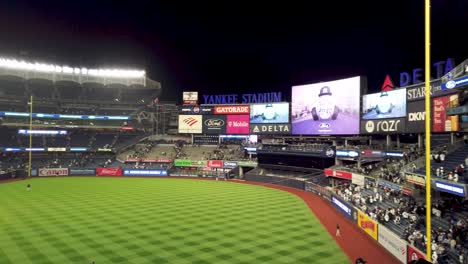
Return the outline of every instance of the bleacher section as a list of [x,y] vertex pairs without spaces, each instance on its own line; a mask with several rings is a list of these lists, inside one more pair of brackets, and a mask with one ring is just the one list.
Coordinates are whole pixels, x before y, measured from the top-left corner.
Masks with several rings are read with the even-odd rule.
[[[436,169],[440,167],[444,167],[444,174],[440,178],[446,179],[449,172],[454,170],[458,165],[463,164],[465,167],[465,160],[468,156],[468,145],[465,146],[447,155],[444,162],[437,162],[433,160],[431,162],[431,177],[437,177],[436,173]],[[468,183],[468,178],[463,175],[459,175],[458,183]],[[425,175],[425,169],[424,167],[414,171],[419,174]]]

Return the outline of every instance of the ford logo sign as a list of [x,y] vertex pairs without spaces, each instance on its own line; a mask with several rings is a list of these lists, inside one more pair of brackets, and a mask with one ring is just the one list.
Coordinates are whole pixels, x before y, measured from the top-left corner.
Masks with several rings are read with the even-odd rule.
[[219,128],[225,125],[225,121],[221,119],[208,119],[204,121],[205,126],[212,128]]
[[330,126],[330,124],[328,123],[320,123],[319,127],[322,128],[329,128]]
[[451,89],[455,87],[456,86],[456,82],[452,80],[450,81],[448,81],[445,86],[447,87],[445,88]]

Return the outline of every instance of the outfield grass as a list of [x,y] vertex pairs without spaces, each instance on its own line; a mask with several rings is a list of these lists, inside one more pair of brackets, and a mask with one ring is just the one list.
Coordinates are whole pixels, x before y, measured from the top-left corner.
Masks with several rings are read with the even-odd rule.
[[[263,187],[225,182],[172,179],[71,177],[67,178],[46,178],[0,184],[0,264],[85,263],[95,260],[96,264],[109,263],[248,263],[349,263],[348,259],[303,201],[290,193]],[[32,184],[32,192],[26,192],[27,182]]]

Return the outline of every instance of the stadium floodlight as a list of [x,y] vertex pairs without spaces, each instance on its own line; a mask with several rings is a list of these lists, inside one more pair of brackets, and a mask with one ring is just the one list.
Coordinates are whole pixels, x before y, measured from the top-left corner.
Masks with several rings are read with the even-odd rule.
[[42,63],[21,61],[14,59],[0,58],[0,68],[12,69],[16,70],[27,71],[32,71],[50,73],[60,73],[78,75],[83,75],[100,77],[117,78],[145,78],[147,73],[143,70],[112,69],[92,69],[75,67],[63,66]]

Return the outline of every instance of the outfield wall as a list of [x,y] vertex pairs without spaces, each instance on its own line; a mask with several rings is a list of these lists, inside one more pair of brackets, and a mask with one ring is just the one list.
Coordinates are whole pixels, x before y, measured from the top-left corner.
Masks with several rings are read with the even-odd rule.
[[331,203],[332,207],[334,208],[360,229],[367,234],[389,252],[402,263],[409,263],[413,260],[421,258],[425,258],[425,254],[409,244],[388,228],[378,222],[351,204],[345,201],[336,195],[328,188],[313,183],[295,179],[270,176],[257,176],[255,175],[246,177],[246,180],[251,181],[261,182],[289,187],[304,190],[308,192],[313,193],[323,198],[327,201]]

